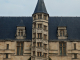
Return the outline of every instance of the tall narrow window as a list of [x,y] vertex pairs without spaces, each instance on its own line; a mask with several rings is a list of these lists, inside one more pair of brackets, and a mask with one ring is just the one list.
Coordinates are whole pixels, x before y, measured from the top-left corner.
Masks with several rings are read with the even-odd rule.
[[17,55],[23,55],[23,42],[18,42],[17,45]]
[[44,39],[46,40],[47,39],[47,35],[44,35]]
[[44,53],[44,57],[47,57],[47,53]]
[[47,30],[47,26],[44,26],[44,30]]
[[33,51],[33,55],[35,55],[35,51]]
[[33,34],[34,37],[32,38],[36,38],[36,33]]
[[48,15],[44,15],[44,20],[46,20],[47,16]]
[[38,28],[42,28],[42,24],[38,24]]
[[34,23],[34,28],[36,28],[36,23]]
[[41,52],[37,52],[37,56],[40,57],[41,56]]
[[6,54],[6,58],[8,58],[8,54]]
[[60,36],[64,36],[64,30],[60,30]]
[[38,19],[42,19],[42,14],[39,14],[38,17]]
[[9,44],[7,44],[7,49],[9,49]]
[[46,49],[47,45],[48,44],[44,44],[44,49]]
[[42,37],[42,33],[38,33],[38,38],[41,39]]
[[76,59],[77,58],[77,54],[74,54],[74,58]]
[[34,17],[34,20],[36,20],[36,14]]
[[76,50],[76,44],[74,44],[74,50]]
[[33,44],[34,48],[36,45],[36,43],[34,41]]
[[41,41],[40,43],[39,41],[37,44],[38,47],[41,47],[42,45]]
[[66,55],[66,43],[62,42],[60,42],[59,45],[60,51],[60,55]]

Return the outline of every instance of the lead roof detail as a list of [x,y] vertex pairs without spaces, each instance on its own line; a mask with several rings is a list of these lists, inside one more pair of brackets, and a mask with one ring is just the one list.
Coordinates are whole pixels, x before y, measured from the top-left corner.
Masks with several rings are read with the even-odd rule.
[[33,14],[38,13],[44,13],[48,14],[44,3],[44,0],[38,0],[38,2],[36,6],[35,10]]

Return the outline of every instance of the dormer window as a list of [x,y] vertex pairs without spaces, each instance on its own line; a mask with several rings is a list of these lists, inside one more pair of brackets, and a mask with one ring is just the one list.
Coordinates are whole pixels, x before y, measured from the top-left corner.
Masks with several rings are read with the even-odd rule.
[[20,29],[18,33],[20,34],[17,35],[22,36],[23,36],[23,30]]
[[22,19],[18,25],[17,24],[16,36],[15,34],[16,38],[17,39],[25,39],[26,37],[26,29],[25,24],[24,26]]
[[58,27],[58,39],[67,39],[67,32],[66,27]]
[[39,14],[38,17],[38,19],[42,19],[42,14]]

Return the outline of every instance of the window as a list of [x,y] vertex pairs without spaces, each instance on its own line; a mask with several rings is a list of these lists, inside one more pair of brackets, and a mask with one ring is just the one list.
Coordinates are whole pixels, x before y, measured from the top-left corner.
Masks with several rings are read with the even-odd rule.
[[9,44],[7,44],[7,49],[9,49]]
[[42,37],[42,33],[38,33],[38,38],[41,39]]
[[36,14],[34,17],[34,20],[36,20]]
[[44,20],[46,20],[47,16],[48,15],[44,15]]
[[41,56],[41,52],[37,52],[37,56],[40,57]]
[[36,46],[41,47],[42,45],[42,43],[40,42],[36,44],[38,45]]
[[6,54],[6,58],[8,58],[8,54]]
[[47,35],[44,35],[44,39],[47,39]]
[[47,26],[44,26],[44,30],[48,29],[47,28]]
[[42,14],[39,14],[38,17],[38,19],[42,19]]
[[42,24],[38,24],[38,28],[42,28]]
[[23,36],[23,30],[19,30],[18,34],[19,36]]
[[47,45],[48,44],[44,44],[44,49],[46,49]]
[[44,53],[44,57],[47,57],[47,53]]
[[23,55],[23,42],[17,42],[17,55]]
[[74,50],[76,50],[76,44],[74,44]]
[[35,55],[35,51],[33,51],[33,55]]
[[36,23],[34,23],[34,28],[36,28]]
[[60,51],[60,55],[66,55],[66,43],[64,42],[60,42],[59,45]]
[[36,46],[36,44],[37,43],[33,42],[33,46]]
[[77,58],[77,54],[74,54],[74,58],[76,59]]
[[33,34],[34,38],[36,38],[36,33]]
[[64,36],[64,30],[60,30],[60,36]]

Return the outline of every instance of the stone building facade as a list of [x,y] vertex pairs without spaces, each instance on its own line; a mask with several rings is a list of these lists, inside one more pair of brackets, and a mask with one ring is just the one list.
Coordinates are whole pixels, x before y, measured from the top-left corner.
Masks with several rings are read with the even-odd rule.
[[50,17],[49,14],[48,14],[43,0],[38,0],[38,2],[34,12],[32,15],[32,17],[0,17],[0,60],[80,60],[80,17]]

